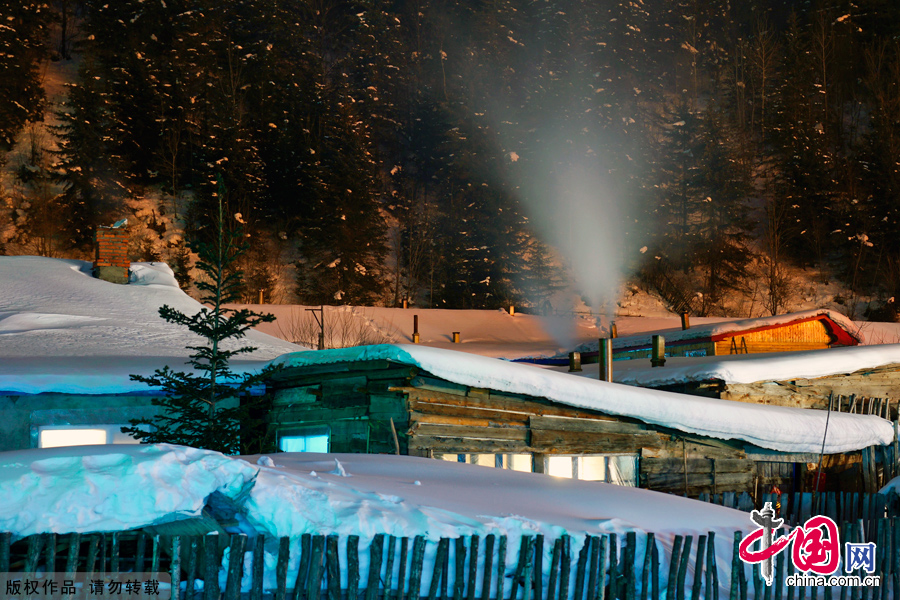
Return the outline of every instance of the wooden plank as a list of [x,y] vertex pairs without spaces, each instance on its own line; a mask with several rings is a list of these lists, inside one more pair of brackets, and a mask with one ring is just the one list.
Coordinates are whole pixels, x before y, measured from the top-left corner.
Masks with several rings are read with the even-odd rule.
[[191,536],[187,555],[186,582],[186,600],[193,600],[197,577],[198,565],[198,553],[201,538],[197,536]]
[[25,564],[24,571],[27,574],[32,575],[36,572],[39,561],[40,553],[43,542],[43,536],[40,534],[33,534],[27,538],[28,542]]
[[96,572],[96,562],[98,551],[99,539],[99,535],[90,535],[88,541],[88,550],[86,562],[86,573],[88,573],[89,577]]
[[138,532],[136,538],[135,572],[143,572],[145,559],[145,551],[147,535],[143,532]]
[[[688,473],[712,474],[714,468],[717,475],[721,475],[729,473],[748,473],[754,471],[755,463],[749,460],[735,459],[721,459],[687,458]],[[642,458],[641,463],[641,471],[648,474],[684,473],[684,460],[680,458]]]
[[312,535],[307,533],[301,535],[300,546],[300,560],[292,595],[292,600],[301,600],[306,598],[307,583],[309,578],[309,571],[311,559]]
[[487,428],[490,427],[515,427],[525,430],[525,423],[520,421],[514,421],[490,419],[470,416],[452,416],[441,414],[430,414],[414,411],[409,414],[410,427],[414,427],[419,424],[423,425],[428,424],[454,426],[461,426]]
[[419,424],[413,422],[410,427],[410,435],[437,437],[482,439],[525,442],[527,438],[527,430],[523,428],[491,427],[484,427],[453,425]]
[[540,429],[556,431],[578,432],[613,433],[641,433],[647,431],[647,427],[641,424],[617,420],[606,420],[586,419],[552,416],[531,416],[529,420],[529,426],[533,429]]
[[[57,537],[56,533],[47,533],[45,541],[45,569],[49,572],[56,572],[56,553]],[[118,564],[118,547],[116,547],[116,564]],[[113,533],[114,538],[118,543],[118,533]],[[113,571],[118,572],[114,567]]]
[[[703,575],[705,559],[705,554],[707,537],[704,535],[699,535],[694,571],[694,580],[691,593],[691,600],[700,600],[700,594],[703,581]],[[707,595],[709,592],[709,588],[707,588]],[[755,597],[759,598],[760,594]]]
[[559,453],[576,452],[583,453],[636,452],[648,447],[661,446],[660,438],[657,434],[649,432],[638,434],[605,434],[540,430],[531,430],[531,446],[549,453]]
[[496,600],[502,600],[504,596],[506,565],[506,556],[507,538],[505,535],[499,537],[498,546],[497,571],[496,594],[495,596]]
[[554,543],[553,549],[551,557],[551,561],[548,584],[547,600],[556,600],[556,589],[558,582],[558,572],[560,563],[563,539],[561,538],[557,538]]
[[451,438],[416,435],[411,435],[408,442],[409,449],[411,455],[415,451],[423,452],[430,451],[437,453],[519,453],[530,452],[531,448],[524,441],[463,438]]
[[423,390],[448,394],[466,396],[469,390],[468,386],[458,384],[448,381],[422,375],[419,375],[411,379],[410,386]]
[[316,404],[312,407],[296,406],[289,408],[274,407],[270,414],[269,421],[280,428],[287,429],[293,424],[320,423],[330,423],[334,421],[353,420],[361,419],[367,416],[368,407],[364,405],[356,407],[348,407],[328,409]]
[[632,531],[626,533],[626,543],[624,551],[624,563],[623,567],[626,588],[625,595],[625,600],[635,600],[635,593],[636,589],[635,576],[636,542],[636,533]]
[[528,587],[533,587],[534,593],[534,600],[542,600],[543,590],[543,564],[544,542],[544,536],[540,534],[535,537],[534,552],[534,585]]
[[437,402],[428,402],[416,400],[409,402],[409,409],[414,414],[444,415],[450,417],[472,417],[499,422],[512,422],[526,425],[530,417],[529,413],[499,410],[478,406],[460,406]]
[[583,600],[584,596],[584,589],[586,572],[588,564],[591,544],[591,536],[587,536],[580,550],[576,570],[574,593],[574,600]]
[[645,542],[644,557],[642,566],[641,581],[641,591],[640,600],[647,600],[649,592],[651,567],[654,561],[653,552],[655,544],[655,534],[652,532],[648,532],[645,537]]
[[543,398],[522,396],[521,398],[496,394],[492,394],[486,399],[482,397],[469,397],[432,391],[422,390],[416,388],[398,387],[389,390],[407,393],[409,402],[433,402],[448,405],[515,412],[529,415],[554,415],[590,419],[615,420],[614,417],[595,411],[584,410],[555,403]]
[[[678,489],[679,492],[683,491],[685,480],[684,473],[662,473],[648,474],[645,479],[642,472],[642,483],[645,487],[653,489]],[[717,486],[721,489],[733,489],[739,486],[741,490],[754,480],[752,473],[720,473],[715,476]],[[688,473],[687,478],[687,488],[711,488],[713,483],[713,473]]]
[[676,586],[678,569],[681,547],[683,539],[681,535],[676,535],[674,539],[671,557],[668,572],[666,598],[674,598]]
[[611,533],[607,535],[609,542],[609,581],[609,597],[612,599],[617,599],[619,595],[618,592],[618,553],[617,534]]
[[597,536],[589,536],[586,542],[586,546],[590,545],[590,555],[588,571],[587,596],[587,600],[597,600],[598,576],[600,569],[601,562],[600,555],[600,538]]

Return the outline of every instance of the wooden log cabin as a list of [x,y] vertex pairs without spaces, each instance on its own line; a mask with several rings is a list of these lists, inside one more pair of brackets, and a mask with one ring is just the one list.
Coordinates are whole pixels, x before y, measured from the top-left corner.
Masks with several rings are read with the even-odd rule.
[[[268,417],[269,431],[282,451],[396,453],[631,485],[695,497],[703,493],[747,492],[755,496],[777,486],[783,491],[799,490],[807,464],[818,462],[821,437],[804,449],[782,441],[762,441],[767,435],[742,422],[755,419],[731,415],[730,411],[743,404],[641,389],[578,378],[540,368],[434,348],[386,345],[286,355],[284,368],[270,383],[272,406]],[[888,423],[870,417],[856,417],[873,419],[873,430],[858,441],[852,451],[856,455],[873,444],[885,444],[893,434]],[[786,419],[802,433],[809,411],[753,406],[753,411],[792,411],[784,415],[768,415],[764,418]],[[708,433],[719,428],[725,433],[719,436]]]
[[[688,318],[684,317],[682,329],[669,329],[651,333],[613,338],[613,360],[649,359],[652,351],[652,334],[659,334],[665,339],[665,356],[670,357],[699,357],[780,352],[789,352],[855,346],[861,342],[857,329],[849,319],[837,312],[825,309],[768,317],[730,321],[691,326]],[[596,343],[579,349],[584,363],[597,362]]]

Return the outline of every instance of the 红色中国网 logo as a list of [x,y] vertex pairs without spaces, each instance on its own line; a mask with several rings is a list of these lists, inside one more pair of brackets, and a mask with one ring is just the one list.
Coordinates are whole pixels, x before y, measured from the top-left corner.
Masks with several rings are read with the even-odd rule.
[[774,578],[774,558],[790,545],[790,557],[799,573],[786,577],[785,582],[787,586],[880,586],[880,576],[871,575],[875,572],[876,543],[846,543],[844,547],[844,572],[865,571],[866,576],[837,574],[841,560],[841,547],[838,527],[830,517],[820,515],[810,518],[802,525],[781,536],[776,535],[784,523],[783,519],[777,518],[770,502],[766,502],[762,510],[752,510],[751,519],[759,528],[744,537],[739,546],[739,555],[744,562],[752,564],[760,563],[760,573],[770,587]]

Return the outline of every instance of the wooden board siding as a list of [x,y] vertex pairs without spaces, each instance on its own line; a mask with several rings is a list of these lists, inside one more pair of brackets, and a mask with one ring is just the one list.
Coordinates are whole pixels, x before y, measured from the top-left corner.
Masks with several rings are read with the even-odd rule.
[[[391,421],[393,420],[402,454],[427,457],[442,454],[531,454],[535,465],[554,455],[638,455],[640,487],[696,497],[702,493],[743,492],[755,494],[758,490],[757,462],[794,462],[800,460],[778,454],[749,458],[742,442],[719,440],[685,433],[633,419],[570,406],[542,398],[468,387],[431,376],[415,369],[401,369],[387,362],[382,369],[319,371],[310,375],[299,370],[296,387],[284,375],[274,389],[270,427],[282,431],[308,426],[329,425],[331,433],[331,452],[395,453]],[[781,482],[770,472],[765,484]]]
[[[713,356],[716,350],[713,342],[709,341],[696,342],[680,344],[676,343],[666,343],[666,357],[694,357]],[[613,356],[614,360],[650,359],[651,353],[651,348],[642,348],[622,351],[614,351]],[[596,356],[592,361],[585,362],[597,362]]]
[[[735,353],[762,353],[825,349],[829,347],[832,339],[824,323],[819,320],[811,320],[758,331],[752,331],[744,333],[738,333],[715,342],[715,355],[727,355]],[[732,347],[733,341],[737,352]],[[746,352],[743,351],[746,343]]]

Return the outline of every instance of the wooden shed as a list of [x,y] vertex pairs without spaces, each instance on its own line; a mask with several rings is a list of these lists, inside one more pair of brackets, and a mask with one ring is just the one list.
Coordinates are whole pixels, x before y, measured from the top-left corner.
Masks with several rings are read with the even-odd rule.
[[[285,367],[270,384],[273,404],[268,418],[270,431],[280,449],[340,452],[398,453],[626,484],[697,497],[700,493],[745,492],[757,495],[777,484],[784,491],[799,489],[807,463],[818,463],[819,455],[811,451],[781,451],[762,448],[744,438],[723,439],[690,431],[693,397],[669,394],[666,399],[685,404],[682,423],[667,425],[597,407],[576,406],[546,395],[521,393],[497,382],[481,386],[405,359],[403,348],[442,353],[452,362],[455,351],[384,345],[401,351],[379,353],[376,347],[355,353],[344,350],[288,355]],[[518,367],[523,378],[559,376],[571,383],[570,377],[535,367],[467,355],[469,363],[481,362],[486,372]],[[589,385],[612,386],[625,397],[636,389],[591,381]],[[643,390],[643,394],[666,394]]]
[[[665,353],[667,357],[698,357],[813,350],[859,345],[860,341],[856,328],[850,320],[835,311],[824,309],[769,317],[711,323],[638,335],[623,336],[613,339],[613,360],[649,359],[651,355],[653,334],[659,334],[665,339]],[[598,360],[594,345],[589,348],[582,348],[582,359],[586,364]]]

